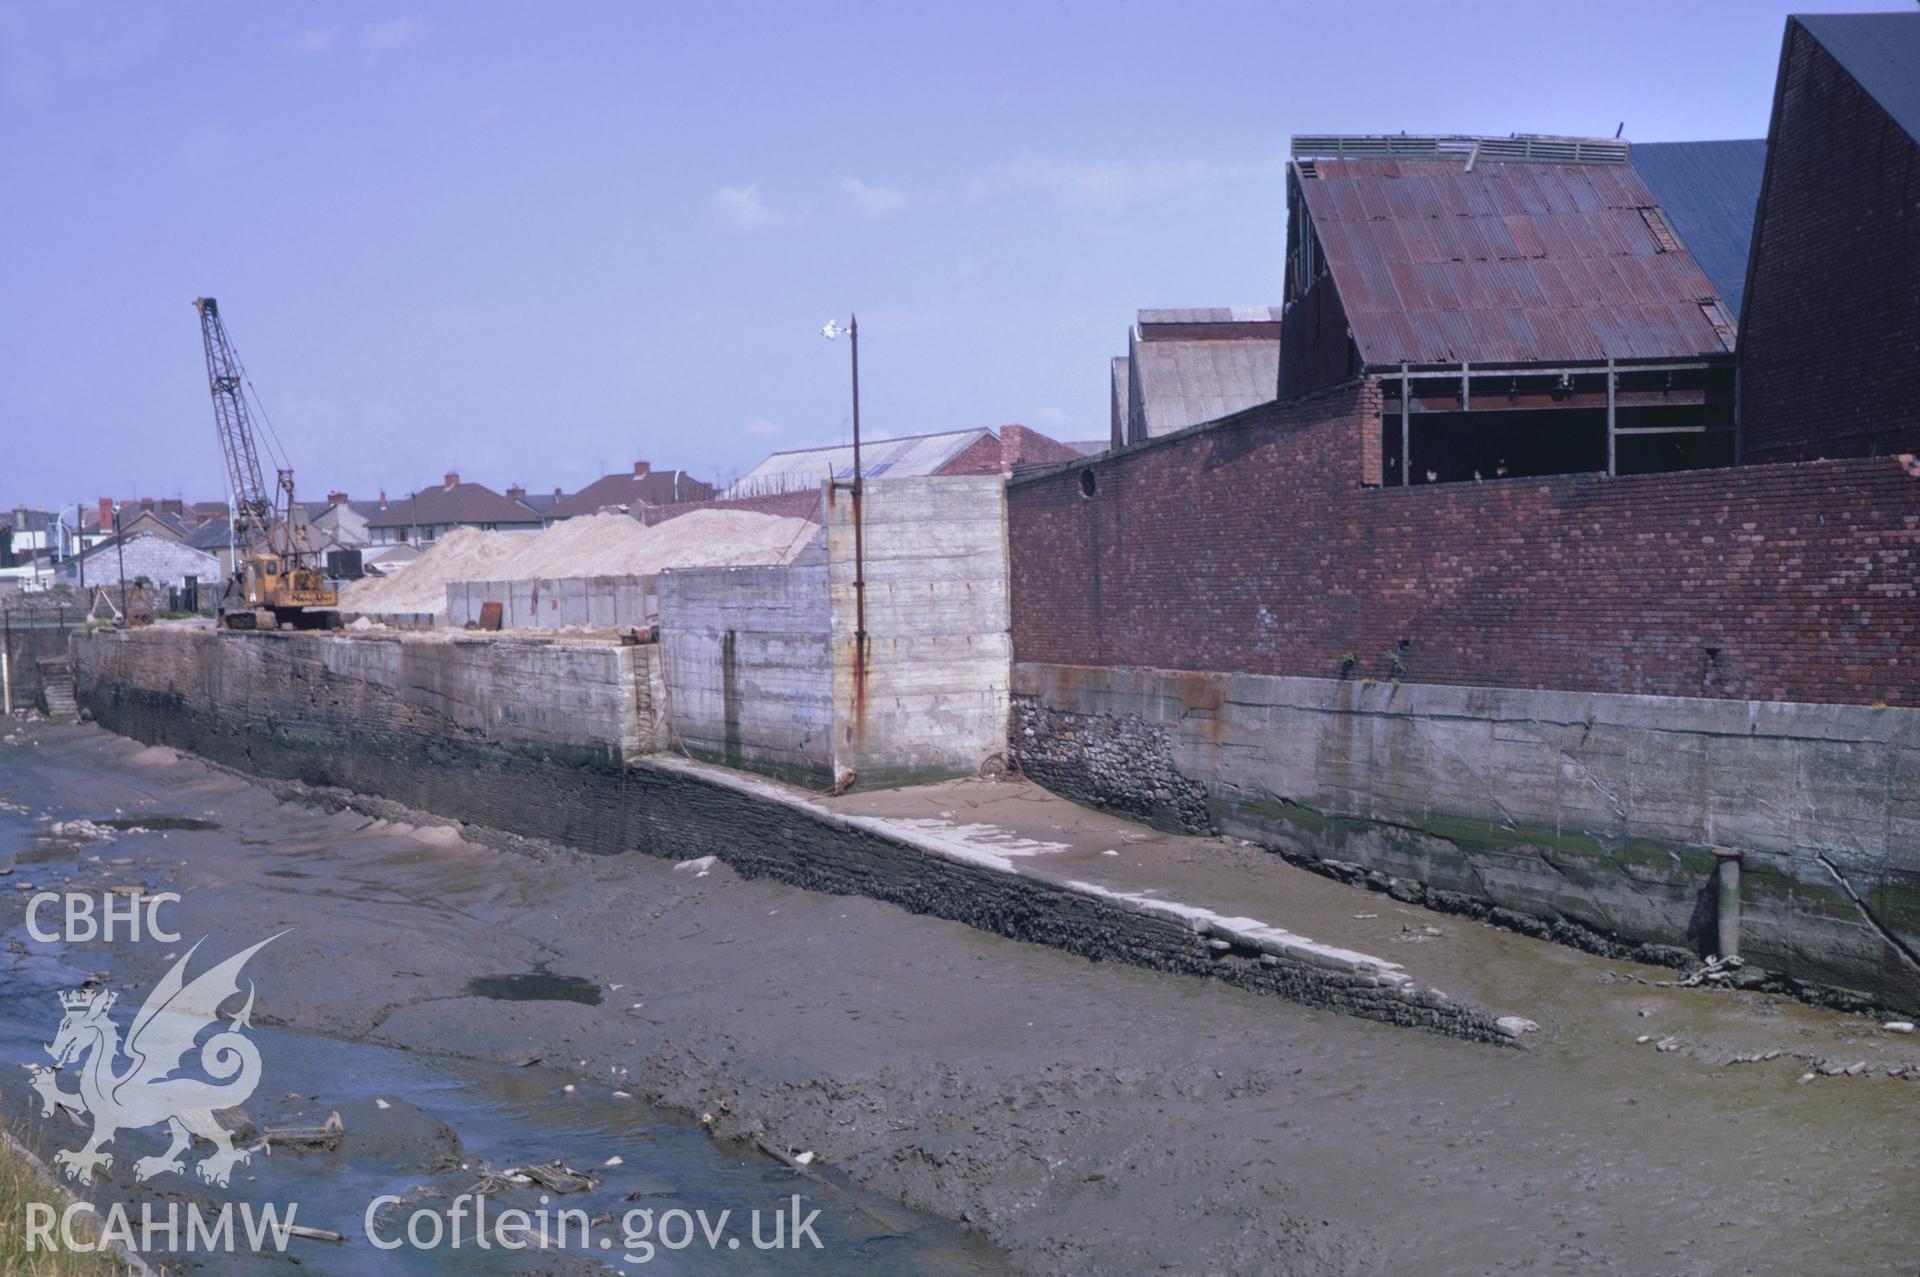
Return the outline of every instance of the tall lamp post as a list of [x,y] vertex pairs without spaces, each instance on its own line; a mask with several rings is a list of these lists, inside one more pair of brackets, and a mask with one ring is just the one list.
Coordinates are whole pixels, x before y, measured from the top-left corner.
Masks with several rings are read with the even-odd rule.
[[863,484],[860,443],[857,315],[851,315],[845,328],[830,320],[820,331],[830,341],[843,333],[850,338],[852,382],[853,477],[851,491],[855,557],[854,590],[855,594],[856,646],[853,665],[856,695],[860,702],[864,702],[864,668],[867,650],[867,636],[864,611],[864,566],[862,512]]
[[121,626],[127,626],[128,604],[127,585],[124,570],[124,541],[122,537],[122,504],[115,504],[113,511],[113,521],[121,602]]

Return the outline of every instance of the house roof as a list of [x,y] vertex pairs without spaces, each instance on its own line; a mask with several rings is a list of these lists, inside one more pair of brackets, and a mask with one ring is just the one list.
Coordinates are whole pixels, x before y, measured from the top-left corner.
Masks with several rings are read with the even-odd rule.
[[1732,316],[1740,313],[1754,222],[1765,167],[1767,142],[1763,139],[1725,141],[1637,143],[1630,148],[1629,161],[1658,202],[1682,242],[1715,287]]
[[548,518],[561,519],[594,513],[609,507],[625,507],[630,510],[638,506],[673,504],[712,495],[711,487],[680,470],[650,471],[642,476],[630,472],[606,475],[573,494],[549,504],[542,512]]
[[1909,136],[1920,142],[1920,11],[1878,13],[1797,15],[1790,19],[1811,34]]
[[[362,518],[370,519],[381,512],[382,506],[378,500],[349,500],[346,504],[351,511]],[[310,520],[317,520],[331,509],[332,503],[328,501],[307,501],[300,503],[306,507]]]
[[[1731,313],[1700,266],[1673,234],[1651,191],[1631,165],[1480,161],[1469,168],[1459,160],[1336,158],[1296,164],[1297,187],[1312,220],[1363,362],[1367,366],[1485,364],[1673,358],[1725,354],[1732,345]],[[1719,325],[1702,305],[1719,302]]]
[[130,529],[134,523],[143,518],[150,519],[178,537],[182,541],[186,540],[190,532],[189,526],[179,518],[156,507],[138,510],[130,516],[124,513],[121,517],[122,531]]
[[184,543],[194,548],[211,552],[228,548],[232,543],[229,520],[221,516],[207,521],[191,530]]
[[405,527],[417,525],[504,523],[538,523],[540,515],[525,504],[510,499],[479,483],[438,485],[389,501],[388,508],[367,519],[370,527]]
[[[967,448],[994,434],[986,428],[976,428],[961,431],[878,439],[863,439],[860,452],[864,478],[925,476],[935,474]],[[830,478],[851,478],[853,461],[851,444],[774,452],[727,490],[730,496],[750,495],[803,485],[815,485]]]
[[555,492],[547,492],[535,493],[530,492],[518,499],[536,511],[544,514],[550,511],[556,504],[565,499],[563,494]]

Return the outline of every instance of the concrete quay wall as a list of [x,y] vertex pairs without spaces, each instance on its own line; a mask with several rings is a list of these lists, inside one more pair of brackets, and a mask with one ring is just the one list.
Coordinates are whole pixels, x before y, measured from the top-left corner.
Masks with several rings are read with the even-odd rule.
[[1740,954],[1751,964],[1839,1001],[1920,1008],[1920,710],[1618,695],[1018,662],[1014,667],[1013,757],[1026,775],[1064,796],[1183,832],[1215,829],[1265,845],[1303,864],[1426,903],[1608,953],[1682,962],[1715,948],[1715,849],[1737,851],[1742,861]]
[[588,695],[563,684],[592,670],[613,671],[618,654],[648,649],[481,640],[474,644],[178,630],[97,633],[74,641],[80,700],[104,727],[141,741],[180,748],[253,775],[324,789],[336,802],[367,794],[455,820],[605,854],[636,852],[678,860],[711,854],[747,877],[769,877],[809,890],[858,895],[1093,959],[1195,975],[1341,1012],[1479,1041],[1509,1043],[1520,1030],[1487,1010],[1417,986],[1387,963],[1289,938],[1271,928],[1044,880],[867,818],[832,812],[790,786],[677,757],[619,758],[627,740],[611,707],[641,680],[582,705],[577,732],[531,712],[542,699]]
[[461,630],[469,623],[480,624],[483,605],[489,601],[501,603],[503,629],[557,629],[570,626],[591,629],[643,628],[658,616],[657,575],[627,575],[515,580],[450,581],[446,587],[447,626]]

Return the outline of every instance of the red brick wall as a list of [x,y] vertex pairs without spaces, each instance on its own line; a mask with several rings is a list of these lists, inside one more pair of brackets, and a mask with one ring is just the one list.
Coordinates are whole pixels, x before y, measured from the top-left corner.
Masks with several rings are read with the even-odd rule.
[[1001,445],[998,439],[990,435],[985,435],[962,451],[937,471],[940,476],[1001,473]]
[[1073,448],[1042,433],[1020,425],[1005,425],[1000,428],[1001,460],[1001,473],[1011,474],[1016,467],[1049,465],[1081,459],[1081,454]]
[[1387,676],[1395,650],[1414,681],[1690,696],[1920,705],[1920,463],[1870,459],[1617,478],[1583,476],[1379,489],[1361,488],[1361,446],[1382,404],[1377,383],[1252,409],[1230,424],[1009,485],[1013,641],[1016,660],[1337,677],[1347,651],[1359,658],[1354,676]]
[[1791,23],[1741,338],[1743,454],[1748,461],[1785,461],[1920,452],[1920,156],[1920,148],[1804,29]]

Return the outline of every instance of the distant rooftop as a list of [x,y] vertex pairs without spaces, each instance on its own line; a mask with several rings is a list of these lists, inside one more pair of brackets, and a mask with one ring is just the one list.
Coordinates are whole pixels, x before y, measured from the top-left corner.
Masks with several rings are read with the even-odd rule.
[[[994,439],[993,432],[983,427],[957,431],[888,438],[864,438],[861,450],[862,471],[866,478],[927,476],[935,474],[966,449],[983,439]],[[852,478],[853,451],[849,443],[772,453],[727,490],[729,496],[746,496],[790,490],[832,479]]]

